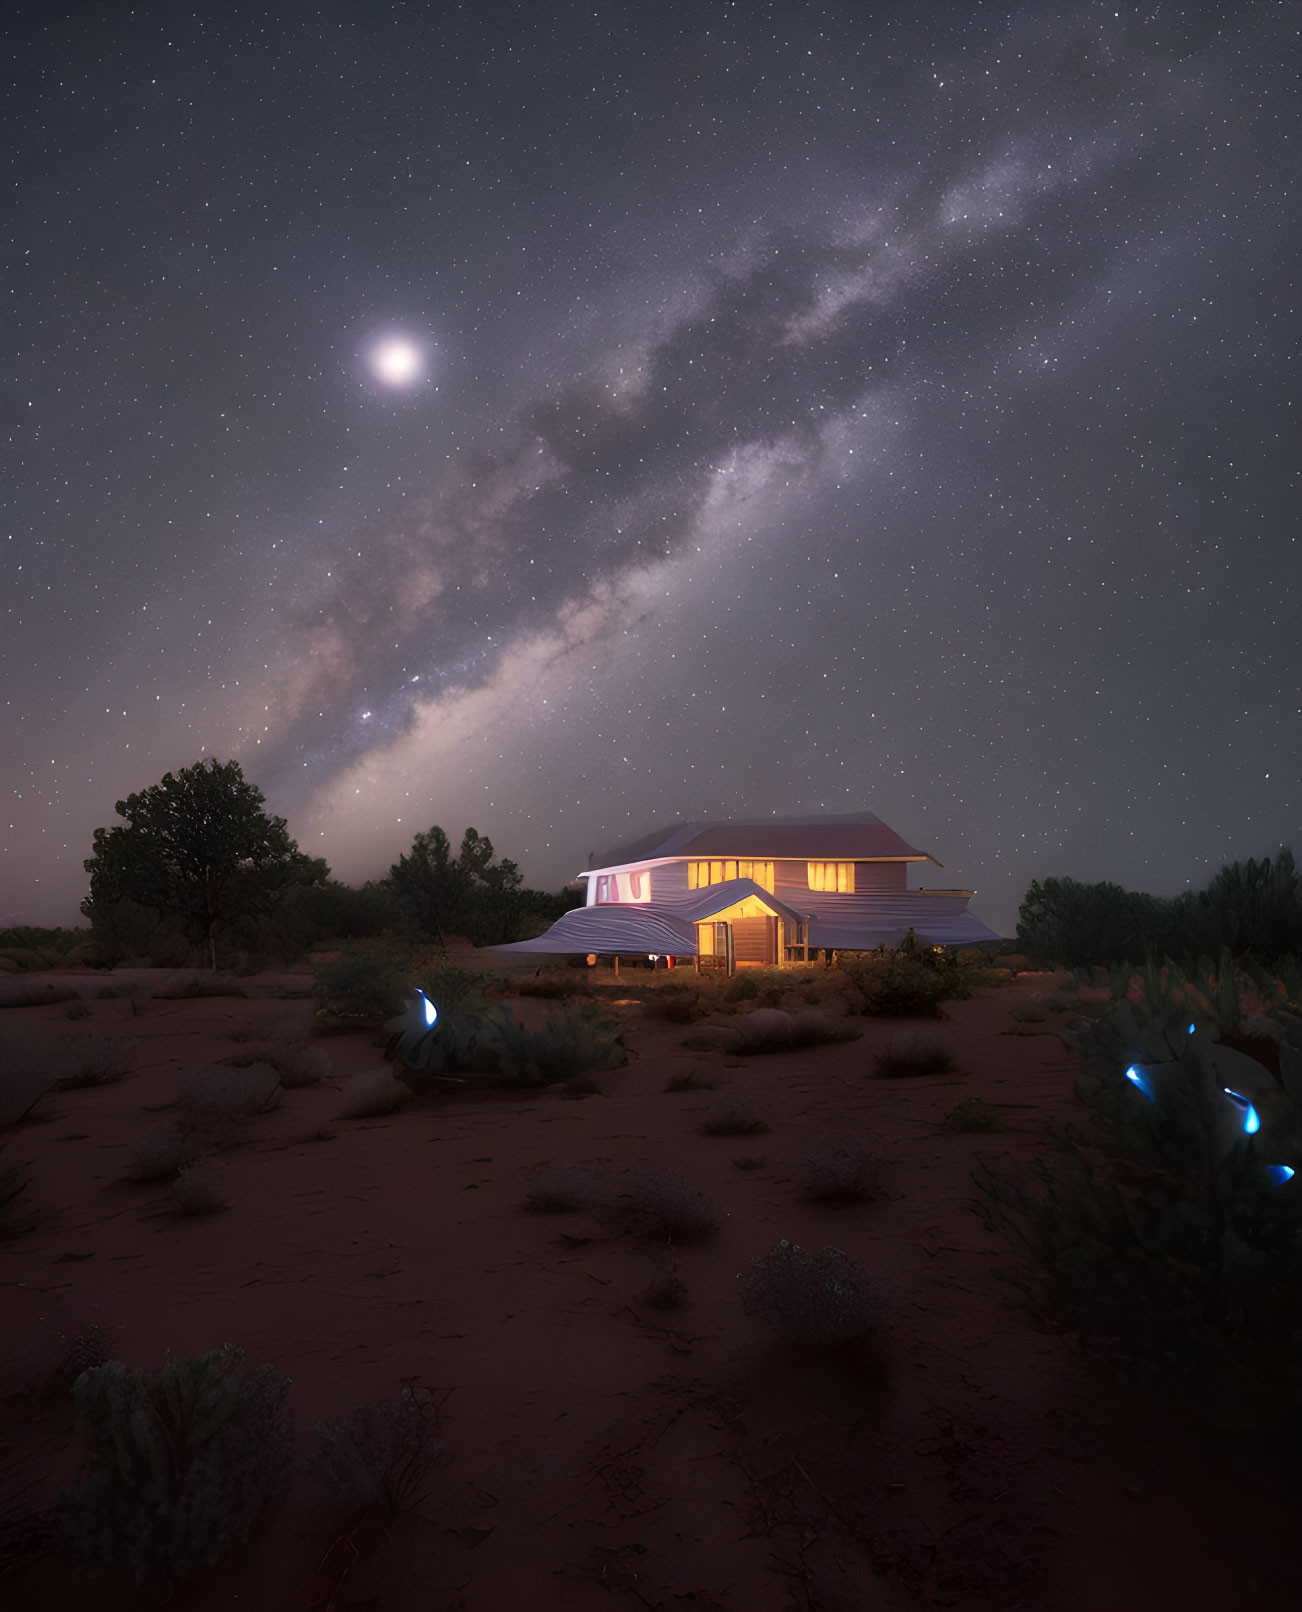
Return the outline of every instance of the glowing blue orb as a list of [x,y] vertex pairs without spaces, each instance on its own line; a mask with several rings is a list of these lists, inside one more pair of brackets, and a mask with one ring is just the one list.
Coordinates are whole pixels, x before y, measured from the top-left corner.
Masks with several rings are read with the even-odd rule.
[[438,1011],[435,1005],[424,993],[417,988],[417,994],[421,997],[425,1022],[427,1026],[432,1027],[438,1019]]

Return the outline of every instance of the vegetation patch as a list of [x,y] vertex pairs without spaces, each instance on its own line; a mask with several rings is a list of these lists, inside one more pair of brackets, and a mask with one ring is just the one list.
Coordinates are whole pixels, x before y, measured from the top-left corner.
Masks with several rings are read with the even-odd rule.
[[620,1218],[635,1234],[652,1240],[680,1245],[702,1241],[715,1233],[722,1223],[722,1214],[718,1205],[693,1183],[675,1172],[657,1169],[647,1169],[635,1176],[618,1198],[617,1208]]
[[451,1458],[440,1436],[439,1412],[428,1389],[407,1385],[391,1398],[375,1405],[359,1407],[337,1422],[316,1422],[308,1463],[321,1497],[321,1506],[343,1519],[369,1513],[391,1519],[411,1511],[428,1498],[429,1477]]
[[227,1346],[206,1355],[169,1359],[155,1374],[111,1360],[79,1375],[73,1389],[79,1431],[90,1450],[90,1468],[61,1496],[56,1513],[61,1539],[90,1570],[129,1568],[140,1583],[149,1577],[185,1580],[221,1561],[245,1540],[260,1515],[281,1492],[292,1462],[292,1428],[287,1403],[289,1380],[269,1366],[246,1372],[240,1350]]
[[869,1202],[880,1196],[879,1159],[866,1147],[853,1141],[832,1141],[819,1144],[806,1158],[799,1174],[806,1195],[816,1201],[836,1203]]
[[834,1349],[868,1337],[880,1326],[879,1307],[866,1266],[839,1249],[828,1247],[814,1253],[783,1239],[770,1253],[757,1257],[738,1278],[740,1299],[745,1313],[766,1323],[783,1341],[802,1350],[816,1352]]
[[949,1110],[944,1121],[945,1129],[959,1133],[994,1133],[1002,1131],[1006,1128],[997,1110],[980,1099],[973,1098],[962,1101]]

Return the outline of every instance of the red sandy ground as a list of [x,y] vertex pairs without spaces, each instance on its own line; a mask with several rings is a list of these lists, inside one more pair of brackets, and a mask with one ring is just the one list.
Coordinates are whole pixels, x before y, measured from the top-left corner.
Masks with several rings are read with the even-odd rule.
[[[559,1092],[431,1097],[385,1119],[336,1120],[340,1080],[380,1062],[373,1032],[324,1038],[336,1072],[326,1084],[290,1091],[227,1158],[233,1207],[207,1218],[178,1218],[169,1188],[128,1183],[123,1143],[162,1122],[180,1070],[241,1051],[250,1032],[312,1031],[312,1003],[277,998],[310,982],[302,973],[243,981],[248,997],[144,1004],[93,1000],[105,976],[43,977],[85,991],[93,1016],[68,1026],[65,1006],[7,1010],[4,1022],[138,1038],[134,1072],[118,1085],[53,1094],[7,1138],[3,1165],[21,1164],[42,1217],[36,1231],[0,1247],[2,1475],[51,1500],[83,1464],[69,1409],[39,1410],[27,1389],[57,1354],[57,1337],[102,1322],[121,1360],[150,1368],[230,1342],[290,1375],[298,1430],[416,1383],[435,1391],[451,1456],[417,1514],[348,1542],[314,1522],[298,1485],[236,1563],[175,1592],[170,1604],[199,1612],[343,1608],[473,1612],[631,1607],[747,1612],[936,1606],[1053,1609],[1263,1609],[1297,1605],[1298,1519],[1245,1432],[1215,1425],[1216,1416],[1120,1386],[1064,1338],[1033,1330],[990,1274],[1009,1252],[977,1214],[969,1171],[977,1154],[1034,1156],[1050,1122],[1070,1116],[1076,1060],[1048,1022],[1023,1026],[1010,1015],[1057,982],[1040,974],[947,1007],[961,1074],[874,1080],[872,1055],[901,1025],[867,1020],[861,1042],[744,1060],[684,1050],[686,1031],[621,1007],[632,1063],[599,1078],[606,1095],[568,1101]],[[787,1357],[737,1302],[736,1273],[779,1240],[847,1249],[879,1274],[888,1334],[871,1360],[813,1367]],[[649,1249],[596,1214],[526,1213],[520,1204],[539,1165],[589,1161],[661,1164],[690,1176],[727,1211],[716,1237],[680,1251]],[[7,1610],[160,1606],[162,1596],[49,1559],[23,1570],[0,1587]],[[847,1136],[868,1142],[883,1159],[884,1198],[838,1209],[803,1201],[794,1176],[817,1142]],[[698,1128],[717,1091],[665,1092],[667,1077],[686,1069],[713,1075],[764,1110],[768,1135],[707,1137]],[[950,1134],[941,1120],[966,1095],[995,1104],[1008,1127],[1003,1135]],[[641,1295],[668,1256],[688,1289],[684,1309],[657,1313]],[[733,1158],[759,1153],[764,1167],[743,1172]],[[527,1023],[549,1006],[520,1002]]]

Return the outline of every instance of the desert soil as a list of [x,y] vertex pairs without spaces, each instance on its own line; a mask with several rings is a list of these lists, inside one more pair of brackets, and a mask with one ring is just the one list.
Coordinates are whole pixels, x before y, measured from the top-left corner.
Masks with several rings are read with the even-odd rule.
[[[120,1360],[149,1368],[229,1342],[287,1373],[302,1447],[313,1425],[416,1384],[433,1391],[449,1456],[416,1514],[346,1537],[315,1519],[304,1478],[233,1563],[175,1592],[170,1603],[200,1612],[343,1608],[473,1612],[640,1607],[726,1612],[879,1608],[1263,1609],[1297,1605],[1299,1517],[1261,1431],[1236,1427],[1234,1410],[1117,1379],[1064,1336],[1033,1328],[992,1274],[1010,1251],[983,1223],[969,1174],[978,1155],[1034,1157],[1052,1124],[1072,1117],[1076,1060],[1053,1017],[1028,1025],[1012,1018],[1060,982],[1039,974],[946,1006],[957,1074],[875,1080],[872,1058],[901,1024],[866,1020],[860,1042],[746,1059],[683,1048],[690,1029],[645,1019],[633,999],[617,1007],[632,1060],[581,1101],[560,1092],[435,1095],[384,1118],[338,1119],[342,1082],[382,1061],[373,1029],[317,1037],[303,970],[240,981],[246,996],[170,1001],[97,1000],[104,974],[42,975],[83,995],[91,1014],[69,1024],[67,1004],[6,1010],[3,1024],[136,1038],[133,1071],[117,1084],[52,1094],[7,1137],[2,1162],[29,1175],[37,1229],[0,1247],[0,1470],[5,1492],[51,1501],[85,1462],[68,1401],[43,1409],[30,1391],[67,1336],[100,1322]],[[179,1071],[230,1056],[269,1034],[326,1048],[334,1071],[323,1084],[288,1091],[225,1158],[232,1206],[217,1215],[181,1218],[169,1187],[126,1179],[126,1143],[167,1119]],[[877,1273],[884,1327],[876,1347],[856,1357],[814,1364],[788,1355],[738,1304],[737,1274],[780,1239],[847,1250]],[[647,1245],[597,1210],[548,1216],[521,1207],[541,1166],[591,1161],[617,1180],[647,1164],[682,1172],[718,1202],[727,1217],[715,1237],[682,1249]],[[162,1606],[162,1595],[49,1558],[23,1568],[0,1587],[7,1610]],[[880,1155],[884,1194],[874,1202],[834,1208],[802,1197],[799,1166],[816,1144],[859,1139]],[[705,1113],[734,1095],[760,1110],[769,1130],[749,1138],[702,1135]],[[944,1116],[968,1096],[993,1105],[1007,1129],[994,1135],[949,1132]],[[644,1300],[650,1282],[668,1269],[684,1283],[684,1307],[660,1312]],[[669,1077],[689,1071],[717,1088],[666,1092]],[[514,1004],[534,1024],[551,1005],[530,999]]]

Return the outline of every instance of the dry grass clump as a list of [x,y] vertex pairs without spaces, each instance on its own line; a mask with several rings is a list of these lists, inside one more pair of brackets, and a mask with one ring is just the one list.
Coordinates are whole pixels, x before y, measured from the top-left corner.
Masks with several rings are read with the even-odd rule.
[[723,1220],[718,1205],[690,1181],[675,1172],[649,1168],[636,1176],[619,1196],[617,1207],[620,1218],[637,1235],[659,1241],[680,1245],[704,1240],[718,1230]]
[[134,1037],[104,1037],[92,1035],[61,1037],[58,1044],[61,1069],[57,1082],[60,1089],[74,1089],[113,1083],[123,1078],[130,1070],[137,1044]]
[[793,1021],[791,1015],[775,1008],[762,1008],[738,1015],[733,1024],[738,1038],[736,1048],[740,1054],[751,1055],[789,1051],[793,1045]]
[[590,994],[591,987],[586,971],[577,969],[541,971],[536,975],[513,983],[514,993],[520,996],[549,1000],[557,1000]]
[[920,1032],[893,1036],[886,1050],[877,1055],[875,1071],[878,1077],[898,1077],[947,1073],[954,1072],[958,1067],[949,1043],[941,1037]]
[[596,1172],[589,1165],[571,1164],[545,1168],[533,1176],[523,1207],[531,1211],[542,1213],[566,1213],[593,1207],[600,1200],[601,1191]]
[[142,1184],[175,1177],[188,1166],[230,1140],[230,1129],[213,1126],[170,1122],[130,1141],[127,1145],[130,1160],[127,1171],[128,1178]]
[[240,1068],[219,1065],[198,1066],[178,1076],[178,1104],[192,1122],[203,1123],[208,1119],[253,1117],[277,1107],[283,1092],[276,1070],[263,1062]]
[[832,1016],[826,1010],[804,1009],[793,1014],[791,1022],[791,1037],[793,1045],[800,1047],[845,1043],[860,1039],[863,1033],[863,1028]]
[[657,988],[649,992],[643,1001],[642,1014],[644,1018],[674,1024],[684,1025],[694,1023],[705,1017],[708,1010],[702,1003],[702,994],[699,988],[689,985],[674,984]]
[[734,1157],[732,1161],[734,1167],[743,1171],[755,1171],[763,1168],[767,1162],[767,1155],[748,1155]]
[[379,1404],[357,1408],[337,1422],[317,1422],[308,1464],[321,1490],[323,1507],[343,1518],[369,1514],[395,1518],[425,1501],[430,1474],[451,1459],[440,1437],[438,1409],[427,1388],[404,1386],[397,1396]]
[[245,1051],[222,1060],[224,1067],[245,1068],[260,1063],[275,1070],[283,1089],[295,1089],[317,1084],[330,1076],[333,1066],[329,1056],[322,1048],[275,1042],[261,1042]]
[[858,1143],[847,1141],[827,1141],[814,1148],[803,1163],[800,1176],[806,1195],[815,1201],[841,1203],[874,1201],[880,1195],[879,1160],[870,1150]]
[[742,1306],[746,1313],[765,1322],[780,1338],[802,1350],[814,1352],[837,1348],[869,1336],[879,1326],[879,1311],[867,1268],[841,1250],[827,1247],[815,1253],[782,1239],[770,1253],[757,1257],[738,1278]]
[[411,1089],[397,1078],[390,1067],[382,1066],[353,1077],[344,1086],[339,1107],[334,1111],[337,1119],[357,1119],[384,1116],[392,1113],[414,1097]]
[[711,1136],[731,1137],[757,1135],[768,1131],[769,1127],[766,1121],[758,1111],[742,1102],[733,1101],[718,1105],[711,1109],[701,1126],[702,1133]]
[[199,1216],[220,1212],[230,1206],[225,1170],[210,1156],[202,1156],[183,1168],[172,1183],[172,1189],[182,1213],[188,1216]]

